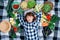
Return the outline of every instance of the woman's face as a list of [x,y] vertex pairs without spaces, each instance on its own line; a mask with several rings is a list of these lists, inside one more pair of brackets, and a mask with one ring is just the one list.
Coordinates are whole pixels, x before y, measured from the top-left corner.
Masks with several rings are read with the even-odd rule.
[[26,18],[28,22],[32,22],[34,17],[32,16],[27,16]]

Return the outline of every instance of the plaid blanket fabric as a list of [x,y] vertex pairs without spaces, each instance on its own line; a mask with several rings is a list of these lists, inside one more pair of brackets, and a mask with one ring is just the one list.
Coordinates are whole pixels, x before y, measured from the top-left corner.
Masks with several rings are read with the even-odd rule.
[[[56,22],[55,28],[54,31],[46,39],[43,37],[42,29],[43,30],[42,27],[39,28],[39,32],[38,35],[39,35],[39,40],[60,40],[60,21]],[[9,17],[7,17],[7,12],[5,8],[7,5],[8,4],[8,0],[0,0],[0,23],[2,20],[6,20],[9,21]],[[54,7],[53,10],[50,13],[54,14],[60,17],[60,0],[36,0],[37,3],[44,3],[44,1],[51,1],[54,4]],[[0,40],[21,40],[21,38],[20,37],[22,36],[22,39],[24,35],[23,35],[23,33],[16,33],[17,36],[17,38],[12,38],[10,37],[10,33],[3,33],[3,32],[0,32]],[[21,1],[21,0],[18,0],[18,1]],[[23,39],[22,40],[23,40]]]

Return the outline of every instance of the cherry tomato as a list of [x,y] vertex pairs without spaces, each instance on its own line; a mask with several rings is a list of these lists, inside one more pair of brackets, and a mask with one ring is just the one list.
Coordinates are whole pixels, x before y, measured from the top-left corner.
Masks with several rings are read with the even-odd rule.
[[17,32],[17,27],[13,27],[14,32]]

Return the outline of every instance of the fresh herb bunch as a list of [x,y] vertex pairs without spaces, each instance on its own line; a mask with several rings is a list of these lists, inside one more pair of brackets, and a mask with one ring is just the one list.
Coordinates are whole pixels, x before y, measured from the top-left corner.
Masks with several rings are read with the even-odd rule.
[[9,0],[8,3],[7,7],[6,8],[7,12],[9,17],[15,17],[13,13],[12,14],[13,9],[12,8],[12,4],[14,0]]
[[55,27],[55,23],[60,20],[60,17],[56,16],[58,15],[53,15],[51,18],[50,22],[48,26],[52,31]]

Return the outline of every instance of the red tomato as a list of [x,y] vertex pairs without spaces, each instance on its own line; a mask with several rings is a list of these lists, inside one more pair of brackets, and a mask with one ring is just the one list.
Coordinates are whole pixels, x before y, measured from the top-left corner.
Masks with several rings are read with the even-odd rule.
[[18,9],[19,5],[16,4],[14,5],[13,6],[14,9]]
[[17,32],[17,27],[13,27],[14,32]]
[[46,17],[49,22],[51,19],[51,14],[48,14]]

